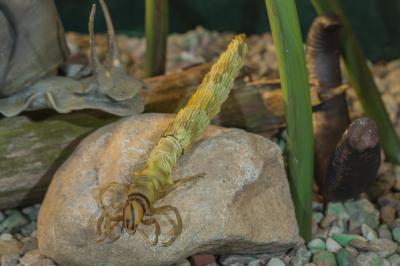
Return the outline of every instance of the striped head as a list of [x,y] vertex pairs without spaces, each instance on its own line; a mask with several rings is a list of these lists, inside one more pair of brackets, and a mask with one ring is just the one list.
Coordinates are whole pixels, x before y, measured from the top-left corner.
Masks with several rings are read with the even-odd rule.
[[143,218],[149,207],[149,202],[146,197],[140,194],[135,193],[129,195],[127,201],[126,205],[123,212],[123,226],[129,235],[130,234],[134,234],[136,231],[138,225],[142,222]]

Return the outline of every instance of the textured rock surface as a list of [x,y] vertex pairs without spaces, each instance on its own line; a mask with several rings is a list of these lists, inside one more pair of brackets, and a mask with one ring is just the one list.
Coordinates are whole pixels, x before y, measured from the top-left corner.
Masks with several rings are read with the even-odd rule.
[[95,221],[100,213],[95,200],[97,187],[113,181],[122,181],[127,179],[130,173],[143,167],[147,156],[158,140],[162,131],[170,120],[172,116],[165,115],[145,114],[131,117],[98,130],[83,141],[74,153],[56,173],[40,210],[38,224],[38,239],[40,252],[62,265],[95,265],[99,262],[114,265],[166,265],[174,263],[196,253],[218,254],[225,253],[273,253],[279,255],[300,241],[282,158],[279,148],[265,138],[234,129],[224,129],[213,126],[208,128],[203,139],[197,142],[179,161],[174,173],[175,178],[205,172],[207,176],[191,183],[185,184],[160,200],[159,204],[176,206],[182,215],[184,226],[183,232],[170,247],[151,246],[141,238],[139,234],[129,235],[124,232],[119,240],[113,243],[96,243]]

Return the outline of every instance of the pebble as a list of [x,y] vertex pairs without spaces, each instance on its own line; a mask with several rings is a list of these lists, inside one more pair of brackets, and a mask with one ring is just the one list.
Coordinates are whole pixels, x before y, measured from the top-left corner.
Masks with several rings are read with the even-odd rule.
[[5,216],[3,212],[1,210],[0,212],[0,224],[5,218]]
[[388,262],[389,261],[391,265],[396,266],[400,266],[400,255],[398,254],[394,254],[388,258]]
[[348,220],[350,217],[343,203],[337,202],[339,203],[335,203],[329,202],[331,203],[328,203],[326,211],[326,216],[331,215],[333,215],[339,218],[339,219]]
[[20,228],[29,223],[29,220],[24,216],[17,210],[11,210],[6,218],[1,222],[0,227],[0,232],[14,233],[18,231]]
[[244,264],[245,265],[258,258],[255,257],[250,255],[222,255],[219,260],[219,263],[224,266],[227,266],[236,263]]
[[345,249],[342,249],[338,251],[336,255],[336,259],[338,266],[351,266],[355,265],[355,256]]
[[331,252],[335,253],[341,249],[342,248],[341,245],[331,238],[328,238],[326,241],[326,249]]
[[25,255],[28,252],[32,250],[38,249],[38,245],[37,238],[35,237],[30,237],[23,239],[22,244],[23,242],[23,244],[19,252],[21,255]]
[[342,246],[344,247],[348,245],[349,242],[355,239],[362,240],[366,241],[366,239],[361,236],[357,235],[345,234],[334,234],[333,233],[332,238]]
[[30,206],[28,207],[27,207],[23,209],[22,208],[22,213],[26,215],[31,221],[36,221],[37,219],[39,208],[36,206]]
[[301,247],[297,248],[291,261],[291,265],[294,266],[302,266],[309,262],[309,261],[311,257],[311,252],[307,250],[305,246],[299,246]]
[[314,254],[313,259],[313,263],[314,263],[319,266],[335,266],[337,265],[335,257],[333,253],[325,250],[321,251],[320,251]]
[[386,224],[390,224],[391,223],[395,220],[396,216],[396,209],[391,206],[386,205],[386,206],[381,207],[380,212],[380,217],[382,222]]
[[392,240],[392,234],[387,224],[383,224],[379,226],[378,231],[379,238],[382,238]]
[[384,265],[384,261],[383,260],[379,255],[375,253],[370,252],[368,253],[363,253],[357,256],[356,261],[357,265],[368,266],[382,266]]
[[399,243],[400,243],[400,227],[397,227],[393,229],[392,232],[393,240],[394,240]]
[[272,258],[267,264],[267,266],[285,266],[285,264],[281,259],[277,258]]
[[378,236],[375,230],[374,230],[366,224],[362,224],[361,229],[363,236],[368,240],[374,240],[378,238]]
[[254,260],[247,264],[247,266],[261,266],[265,265],[265,262],[263,260],[257,259],[258,260]]
[[352,255],[355,257],[359,254],[358,253],[357,249],[354,248],[350,246],[346,246],[345,249],[347,251]]
[[344,203],[346,210],[350,217],[352,221],[360,226],[363,224],[367,224],[369,226],[374,229],[378,227],[379,225],[379,211],[375,209],[374,205],[367,199],[364,198],[356,201],[348,201]]
[[337,215],[329,214],[324,217],[323,218],[320,223],[320,227],[324,229],[329,227],[332,223],[338,219]]
[[20,259],[20,263],[24,266],[39,266],[37,265],[44,266],[55,266],[56,264],[51,260],[47,258],[46,258],[42,255],[40,253],[38,249],[36,249],[28,252],[21,258]]
[[21,230],[20,230],[22,235],[26,237],[31,235],[32,233],[36,228],[36,223],[37,222],[33,221],[21,228]]
[[19,259],[19,255],[17,252],[16,254],[12,254],[4,255],[1,256],[0,265],[3,266],[16,266],[18,263]]
[[313,221],[318,224],[324,217],[323,213],[319,212],[313,212]]
[[335,226],[333,226],[330,228],[328,236],[331,236],[335,234],[340,234],[344,233],[345,229],[344,231],[344,228],[334,225]]
[[307,244],[308,249],[313,253],[326,249],[326,245],[324,241],[321,239],[317,238],[312,240]]

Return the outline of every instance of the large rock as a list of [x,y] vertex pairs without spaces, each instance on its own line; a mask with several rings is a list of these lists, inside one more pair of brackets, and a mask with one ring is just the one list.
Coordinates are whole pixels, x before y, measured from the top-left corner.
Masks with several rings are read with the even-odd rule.
[[143,166],[150,151],[155,145],[172,116],[168,115],[145,114],[133,116],[98,130],[84,140],[73,154],[56,173],[49,188],[39,214],[38,227],[38,239],[40,251],[62,265],[168,265],[176,262],[196,253],[222,254],[233,253],[265,253],[282,254],[300,241],[282,158],[279,147],[265,138],[236,129],[227,129],[211,126],[207,129],[203,139],[194,144],[186,154],[180,158],[174,172],[174,178],[205,172],[206,176],[180,187],[159,201],[159,205],[171,205],[177,207],[182,217],[184,225],[183,232],[170,247],[152,246],[142,239],[140,234],[129,235],[123,231],[121,238],[115,242],[96,243],[95,222],[100,213],[95,200],[98,187],[113,181],[125,181],[134,170],[138,170]]

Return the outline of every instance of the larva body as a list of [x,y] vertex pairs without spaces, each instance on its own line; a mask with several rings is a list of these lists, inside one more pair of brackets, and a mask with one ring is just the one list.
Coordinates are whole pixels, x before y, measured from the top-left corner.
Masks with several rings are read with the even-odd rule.
[[235,79],[244,63],[244,57],[248,50],[244,35],[237,35],[231,42],[206,75],[196,91],[192,96],[185,107],[179,111],[175,118],[167,127],[157,145],[151,152],[143,170],[134,174],[133,179],[127,188],[128,199],[123,207],[123,214],[116,214],[112,217],[106,214],[98,220],[98,231],[101,235],[108,236],[115,222],[123,221],[123,226],[127,232],[133,234],[136,230],[139,224],[155,225],[155,233],[157,237],[160,232],[160,226],[154,218],[143,218],[155,214],[161,214],[167,211],[171,211],[175,213],[177,221],[173,226],[175,230],[172,239],[165,244],[170,245],[182,230],[182,223],[179,213],[175,207],[169,206],[154,208],[153,204],[176,186],[170,175],[178,159],[187,148],[202,135],[206,127],[210,124],[210,120],[220,111],[221,106],[228,96]]

